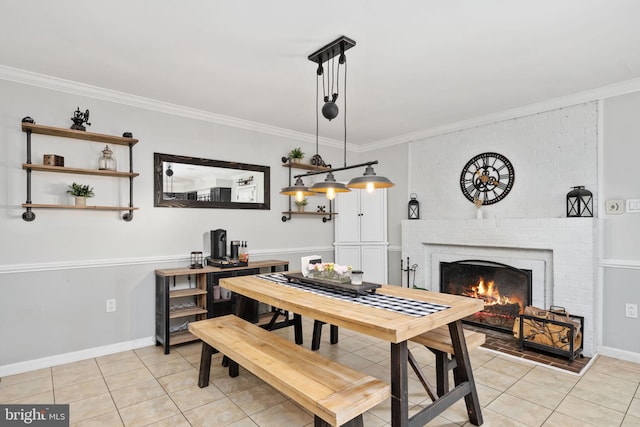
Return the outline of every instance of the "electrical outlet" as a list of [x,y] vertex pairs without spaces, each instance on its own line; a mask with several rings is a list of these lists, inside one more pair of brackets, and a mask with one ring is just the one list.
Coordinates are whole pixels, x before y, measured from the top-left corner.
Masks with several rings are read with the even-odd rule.
[[626,317],[631,318],[638,318],[638,308],[637,304],[626,304]]
[[621,214],[625,213],[625,201],[621,199],[615,199],[613,200],[608,200],[605,202],[606,212],[608,214]]
[[116,299],[110,299],[106,300],[106,312],[115,312],[116,310]]

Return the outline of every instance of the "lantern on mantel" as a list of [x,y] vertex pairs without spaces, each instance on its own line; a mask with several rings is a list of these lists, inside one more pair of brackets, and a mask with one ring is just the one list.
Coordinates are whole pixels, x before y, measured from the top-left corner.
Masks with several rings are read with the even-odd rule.
[[417,200],[417,196],[415,193],[411,193],[410,196],[410,200],[408,203],[408,219],[419,219],[419,203]]
[[572,190],[567,195],[566,205],[567,207],[567,217],[593,217],[593,194],[583,186],[574,186]]

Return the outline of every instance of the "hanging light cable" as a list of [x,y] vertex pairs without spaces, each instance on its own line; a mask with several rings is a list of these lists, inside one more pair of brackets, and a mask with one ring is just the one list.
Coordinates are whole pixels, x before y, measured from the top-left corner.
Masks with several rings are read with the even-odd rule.
[[[330,70],[331,83],[326,83],[332,93],[335,84],[335,91],[332,95],[331,102],[323,88],[323,92],[325,104],[322,109],[323,116],[330,120],[338,115],[338,107],[334,104],[338,97],[339,87],[338,89],[340,65],[346,63],[345,48],[345,43],[341,42],[333,48],[339,48],[340,56],[338,61],[337,74],[333,76],[333,70],[335,70],[335,57],[338,53],[333,50],[327,54],[327,69]],[[351,191],[343,183],[337,182],[332,172],[329,172],[324,181],[316,183],[309,190],[325,194],[328,200],[334,200],[337,193]],[[345,154],[344,159],[346,167],[346,97],[343,96],[345,100],[344,127],[345,131],[344,136],[344,144]],[[331,58],[332,63],[330,68],[328,62]],[[318,134],[318,127],[316,127],[316,139]],[[322,54],[318,61],[322,61]],[[316,118],[318,121],[318,115],[316,112]]]

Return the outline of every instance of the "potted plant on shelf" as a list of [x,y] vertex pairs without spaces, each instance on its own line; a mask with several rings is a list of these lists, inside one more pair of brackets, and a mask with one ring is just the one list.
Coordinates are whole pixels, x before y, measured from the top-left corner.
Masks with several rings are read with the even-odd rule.
[[300,162],[304,157],[305,153],[302,151],[300,147],[298,147],[293,149],[289,152],[288,156],[291,160],[292,163],[300,163]]
[[296,199],[295,203],[297,207],[298,212],[303,212],[305,211],[305,207],[308,203],[308,199],[306,198],[303,199],[299,201],[297,200]]
[[84,185],[78,184],[74,182],[73,184],[69,185],[69,190],[68,188],[67,193],[75,197],[75,206],[86,206],[86,199],[95,196],[93,188],[88,185]]

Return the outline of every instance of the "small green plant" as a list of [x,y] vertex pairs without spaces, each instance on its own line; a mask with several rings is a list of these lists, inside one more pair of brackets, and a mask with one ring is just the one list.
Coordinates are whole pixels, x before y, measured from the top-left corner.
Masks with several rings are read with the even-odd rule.
[[296,199],[295,204],[298,206],[306,206],[308,203],[309,202],[307,198],[305,198],[299,201],[297,200]]
[[293,149],[289,152],[288,157],[292,159],[303,159],[305,154],[301,149],[302,148],[298,147]]
[[69,190],[68,188],[67,193],[73,196],[78,197],[84,197],[89,198],[95,196],[93,188],[88,185],[84,185],[78,184],[74,182],[72,185],[69,185]]

